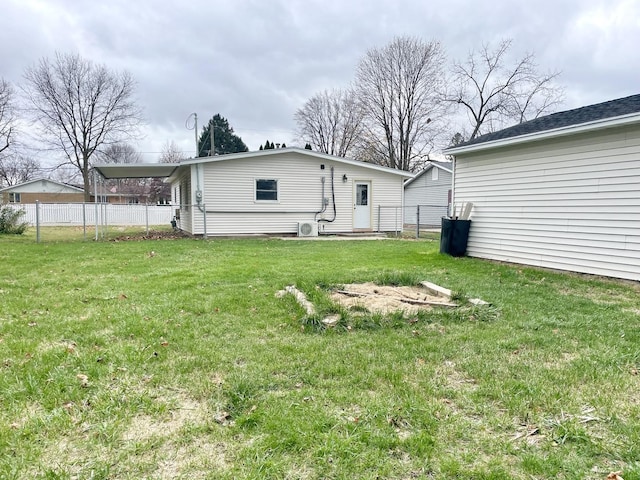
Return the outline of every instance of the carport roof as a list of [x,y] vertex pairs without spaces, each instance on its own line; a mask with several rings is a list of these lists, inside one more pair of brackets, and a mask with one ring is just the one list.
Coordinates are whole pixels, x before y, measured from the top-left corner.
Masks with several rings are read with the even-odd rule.
[[170,177],[180,165],[176,163],[138,163],[136,164],[109,164],[95,165],[94,167],[105,179],[126,178]]

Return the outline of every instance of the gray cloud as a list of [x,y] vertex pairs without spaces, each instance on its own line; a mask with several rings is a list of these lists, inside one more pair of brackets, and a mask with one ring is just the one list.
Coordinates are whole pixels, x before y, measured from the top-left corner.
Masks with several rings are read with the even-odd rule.
[[[384,45],[397,35],[412,35],[441,41],[450,59],[463,59],[473,47],[507,38],[514,38],[514,56],[534,51],[542,70],[563,70],[561,81],[567,88],[566,109],[639,92],[640,58],[636,44],[640,38],[640,6],[633,0],[564,0],[471,2],[459,0],[408,1],[388,2],[380,0],[324,1],[261,1],[255,0],[182,2],[154,0],[87,2],[79,0],[5,0],[0,38],[1,76],[19,84],[25,67],[56,51],[75,52],[114,69],[131,71],[138,83],[138,97],[148,119],[147,137],[137,146],[143,152],[159,152],[165,143],[172,140],[190,154],[193,149],[193,133],[183,126],[189,114],[197,112],[202,123],[217,112],[226,117],[252,150],[268,139],[290,143],[293,139],[293,114],[308,98],[319,90],[347,87],[352,80],[358,60],[370,48]],[[155,161],[158,153],[147,153],[144,160]]]

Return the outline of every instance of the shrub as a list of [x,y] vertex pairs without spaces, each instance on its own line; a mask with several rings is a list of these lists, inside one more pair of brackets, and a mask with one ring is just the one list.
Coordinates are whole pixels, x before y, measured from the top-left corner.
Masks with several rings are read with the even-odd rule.
[[23,234],[28,226],[28,222],[20,222],[20,219],[27,213],[22,209],[16,209],[8,205],[0,206],[0,233],[11,234]]

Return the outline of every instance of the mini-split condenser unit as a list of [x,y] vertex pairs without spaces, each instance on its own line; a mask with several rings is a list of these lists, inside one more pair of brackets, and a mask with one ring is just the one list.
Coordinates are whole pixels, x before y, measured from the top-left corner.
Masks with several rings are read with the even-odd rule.
[[318,236],[318,226],[317,222],[308,221],[306,222],[298,222],[298,237],[309,237]]

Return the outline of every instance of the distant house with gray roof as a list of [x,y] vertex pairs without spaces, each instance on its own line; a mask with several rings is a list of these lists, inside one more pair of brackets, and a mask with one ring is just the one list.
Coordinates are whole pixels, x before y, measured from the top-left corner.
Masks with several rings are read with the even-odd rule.
[[471,256],[640,281],[640,94],[553,114],[483,136],[444,151],[454,157],[454,181],[453,200],[456,205],[473,202],[472,221],[467,253]]
[[423,170],[414,177],[406,181],[404,187],[405,196],[404,223],[410,225],[415,225],[418,221],[422,227],[439,227],[441,223],[441,217],[446,216],[451,196],[452,182],[452,162],[428,161]]

